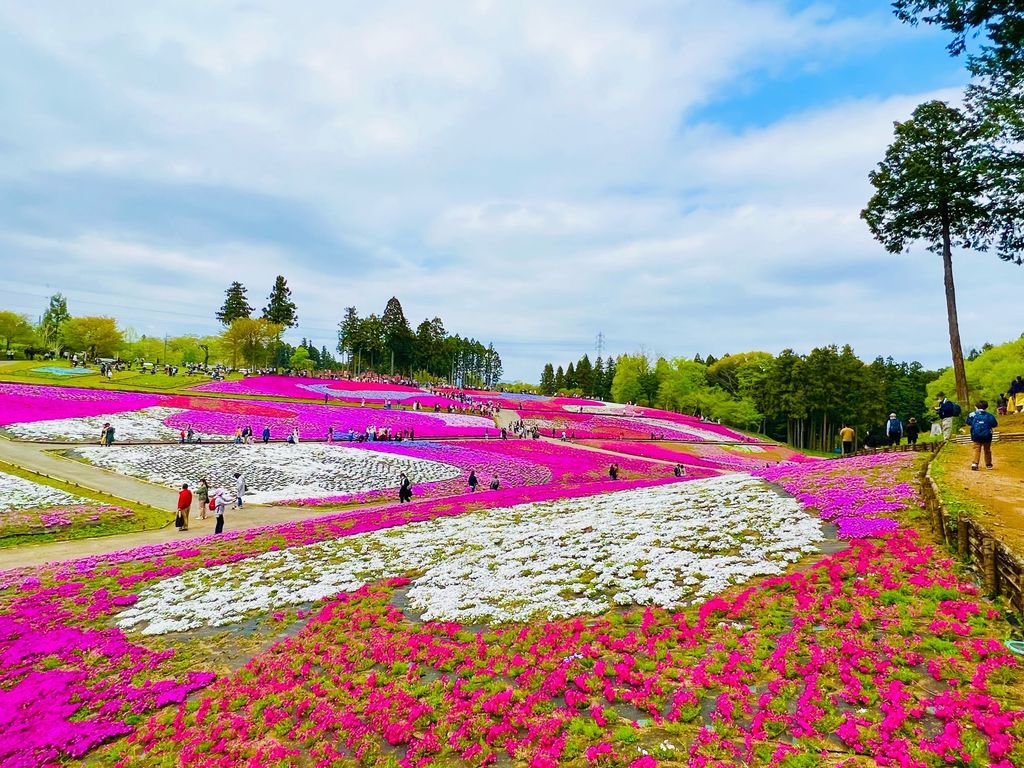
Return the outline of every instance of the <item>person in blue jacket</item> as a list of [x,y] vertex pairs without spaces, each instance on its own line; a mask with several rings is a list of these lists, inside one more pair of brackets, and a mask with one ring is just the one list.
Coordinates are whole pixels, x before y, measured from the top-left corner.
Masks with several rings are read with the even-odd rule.
[[973,461],[971,469],[977,471],[979,467],[979,460],[983,450],[987,470],[993,468],[992,462],[991,445],[993,437],[993,430],[998,424],[996,418],[987,411],[988,403],[984,399],[976,403],[976,410],[967,416],[966,422],[970,427],[970,434],[973,445]]
[[903,427],[902,423],[897,417],[895,413],[891,413],[886,424],[886,433],[889,445],[898,445],[903,435]]
[[941,430],[944,440],[949,440],[951,436],[954,417],[959,416],[961,411],[960,406],[956,403],[947,399],[944,392],[938,393],[938,403],[936,407],[936,411],[941,425]]

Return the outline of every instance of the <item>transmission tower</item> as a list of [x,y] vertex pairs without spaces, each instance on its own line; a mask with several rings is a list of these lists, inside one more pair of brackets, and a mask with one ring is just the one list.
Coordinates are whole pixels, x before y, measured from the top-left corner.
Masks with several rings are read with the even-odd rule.
[[599,331],[596,338],[596,349],[598,358],[603,358],[603,355],[605,343],[605,337],[603,332]]

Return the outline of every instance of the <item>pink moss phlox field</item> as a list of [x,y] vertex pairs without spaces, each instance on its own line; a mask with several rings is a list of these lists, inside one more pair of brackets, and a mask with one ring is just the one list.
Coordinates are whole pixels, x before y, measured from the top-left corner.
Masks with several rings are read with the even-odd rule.
[[155,653],[129,642],[120,630],[74,626],[83,618],[112,613],[134,600],[131,596],[111,596],[105,589],[91,590],[82,582],[68,582],[49,589],[23,589],[24,594],[6,602],[0,621],[0,764],[11,767],[52,765],[83,755],[106,740],[132,732],[129,720],[160,708],[182,702],[189,693],[212,682],[215,675],[191,671],[179,679],[161,677],[160,670],[173,652]]
[[[241,401],[217,400],[214,404],[217,410],[190,410],[175,414],[165,419],[164,423],[177,431],[190,425],[201,434],[230,436],[239,428],[251,426],[259,436],[264,426],[269,427],[273,440],[285,439],[293,429],[298,429],[301,438],[323,440],[332,426],[337,433],[346,433],[350,428],[357,434],[372,426],[397,431],[412,428],[417,437],[440,437],[497,435],[498,431],[491,420],[476,416],[473,425],[464,423],[448,414],[406,410],[333,406],[305,403],[289,403],[270,401]],[[279,414],[290,414],[273,417],[252,415],[253,407],[270,409]]]
[[652,434],[661,439],[701,442],[716,440],[740,442],[757,442],[754,438],[741,434],[721,425],[703,422],[696,418],[653,410],[650,419],[638,416],[567,411],[562,408],[551,408],[548,404],[531,404],[524,408],[517,408],[517,412],[530,424],[536,425],[543,433],[550,434],[552,429],[557,436],[563,431],[580,439],[600,439],[645,440],[652,439]]
[[[483,488],[493,475],[497,475],[503,488],[552,484],[560,486],[594,482],[606,477],[609,463],[619,463],[619,478],[624,479],[656,479],[672,476],[671,466],[576,448],[570,445],[528,440],[471,440],[448,443],[425,441],[393,443],[366,443],[353,445],[368,450],[435,461],[459,467],[462,471],[460,477],[432,483],[416,483],[413,489],[416,496],[427,498],[465,493],[469,472],[474,470]],[[294,499],[278,502],[283,505],[319,505],[377,501],[395,496],[395,491],[390,490],[304,499]],[[687,479],[711,476],[715,472],[696,469]]]
[[[130,739],[124,766],[145,764],[172,755],[183,766],[257,766],[282,761],[326,767],[346,759],[360,765],[488,765],[500,761],[529,765],[657,766],[788,765],[789,756],[866,756],[879,764],[912,768],[977,760],[999,768],[1013,768],[1012,755],[1020,755],[1017,726],[1024,712],[1003,707],[989,690],[1007,675],[1021,673],[1019,661],[985,631],[996,612],[978,605],[975,588],[958,580],[952,563],[921,543],[915,533],[901,530],[882,540],[854,540],[849,550],[823,559],[814,567],[714,599],[689,614],[639,608],[606,616],[471,630],[451,622],[412,623],[391,602],[408,580],[395,579],[323,602],[305,628],[200,693],[196,705],[150,719]],[[663,742],[677,745],[669,755]]]
[[158,405],[163,398],[159,395],[64,387],[0,383],[0,425],[121,413]]
[[598,440],[589,440],[584,443],[604,450],[618,452],[656,460],[681,463],[687,466],[717,470],[731,470],[746,472],[777,463],[781,456],[785,461],[801,463],[818,461],[815,458],[779,447],[771,446],[766,453],[747,453],[733,451],[730,447],[706,444],[694,445]]
[[915,489],[907,483],[898,481],[897,476],[911,467],[916,460],[913,454],[879,454],[845,459],[838,461],[780,465],[752,470],[753,474],[780,485],[795,496],[806,506],[818,510],[824,518],[836,524],[840,536],[846,538],[870,536],[893,531],[898,527],[897,519],[886,515],[913,506],[920,507],[922,503]]
[[419,388],[395,384],[288,376],[253,376],[241,380],[210,382],[194,386],[193,390],[221,393],[293,398],[306,400],[321,399],[326,395],[332,400],[373,403],[378,404],[391,400],[409,406],[416,402],[423,408],[430,409],[436,404],[442,408],[462,405],[459,401],[437,394],[431,394]]
[[0,512],[0,536],[7,535],[15,531],[25,530],[33,531],[62,528],[77,525],[86,525],[119,520],[127,520],[136,516],[134,511],[120,506],[97,504],[80,504],[34,509],[23,509]]

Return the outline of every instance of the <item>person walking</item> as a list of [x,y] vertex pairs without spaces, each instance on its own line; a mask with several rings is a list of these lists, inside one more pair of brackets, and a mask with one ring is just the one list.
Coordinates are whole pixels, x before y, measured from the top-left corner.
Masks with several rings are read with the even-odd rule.
[[953,423],[953,419],[961,413],[960,405],[947,399],[944,392],[938,392],[938,403],[935,409],[940,420],[940,430],[944,440],[949,440],[951,436]]
[[912,446],[917,444],[920,431],[920,428],[915,417],[910,417],[905,428],[905,432],[907,439],[907,444]]
[[234,509],[240,509],[243,507],[243,498],[247,489],[245,481],[240,472],[234,473],[235,485],[235,496]]
[[221,486],[211,492],[211,502],[214,506],[214,512],[216,520],[216,524],[214,533],[219,534],[223,532],[224,524],[224,513],[226,502],[227,490]]
[[495,472],[492,476],[489,486],[490,490],[498,490],[500,486],[499,478]]
[[886,433],[889,446],[898,445],[903,435],[903,427],[902,423],[897,417],[895,413],[890,413],[889,418],[886,424]]
[[617,463],[612,463],[609,467],[608,472],[609,478],[614,481],[618,478],[619,467],[618,467]]
[[851,455],[854,450],[854,446],[856,435],[856,431],[846,423],[844,423],[839,433],[842,445],[842,456]]
[[206,520],[207,516],[208,507],[210,499],[210,490],[207,480],[204,478],[199,481],[199,484],[195,492],[195,498],[199,503],[200,519]]
[[399,499],[400,503],[410,502],[412,497],[411,483],[407,475],[403,471],[400,475]]
[[269,426],[265,426],[262,431],[262,439],[264,444],[268,443],[270,439],[271,434]]
[[188,484],[184,483],[181,488],[178,499],[177,508],[176,526],[179,531],[188,531],[189,515],[193,499],[193,495],[189,488]]
[[476,478],[475,470],[471,470],[467,482],[469,488],[471,492],[475,492],[477,488],[479,482],[477,476]]
[[970,434],[973,445],[973,461],[971,469],[975,471],[979,470],[979,460],[983,451],[987,469],[993,469],[991,447],[993,436],[993,429],[999,425],[994,416],[987,412],[988,404],[986,400],[981,400],[976,403],[976,410],[965,419],[970,427]]

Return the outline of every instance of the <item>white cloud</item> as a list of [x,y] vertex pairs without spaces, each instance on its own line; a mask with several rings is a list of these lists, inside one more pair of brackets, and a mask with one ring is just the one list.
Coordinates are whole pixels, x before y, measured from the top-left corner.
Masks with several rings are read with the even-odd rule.
[[[931,269],[922,256],[896,260],[871,241],[857,214],[867,195],[866,175],[889,141],[892,123],[935,92],[834,99],[738,132],[694,117],[702,106],[755,88],[764,76],[827,69],[835,60],[860,58],[916,33],[881,12],[861,17],[819,5],[792,15],[781,2],[725,0],[710,10],[706,2],[447,2],[319,3],[297,8],[276,2],[160,7],[123,3],[58,12],[42,4],[8,4],[0,9],[0,28],[20,46],[6,56],[0,88],[19,94],[0,142],[6,158],[0,192],[32,183],[43,201],[28,215],[17,205],[0,215],[0,237],[19,258],[7,285],[33,297],[18,308],[36,313],[42,269],[54,291],[95,291],[127,308],[138,295],[182,312],[174,331],[188,329],[218,305],[227,282],[240,278],[258,306],[276,274],[286,274],[300,308],[300,333],[333,347],[331,332],[347,304],[378,313],[391,294],[401,297],[410,320],[442,315],[449,330],[505,342],[506,371],[533,379],[546,358],[577,358],[602,328],[618,353],[643,343],[668,354],[862,340],[865,354],[894,337],[887,323],[870,319],[890,306],[877,282],[889,265],[904,282]],[[53,177],[86,186],[84,195],[102,202],[113,184],[135,184],[101,219],[78,201],[48,213],[47,185]],[[864,308],[850,324],[821,324],[813,313],[824,292]],[[905,289],[903,301],[916,312],[934,311],[931,292]],[[173,320],[117,309],[127,324],[156,328]],[[916,353],[910,335],[898,355]],[[303,214],[278,217],[279,208]]]

